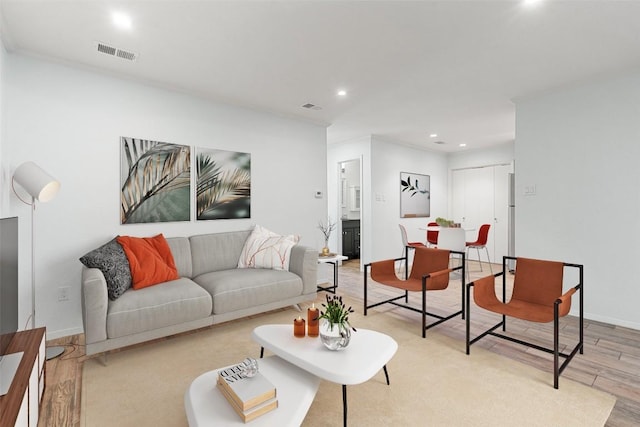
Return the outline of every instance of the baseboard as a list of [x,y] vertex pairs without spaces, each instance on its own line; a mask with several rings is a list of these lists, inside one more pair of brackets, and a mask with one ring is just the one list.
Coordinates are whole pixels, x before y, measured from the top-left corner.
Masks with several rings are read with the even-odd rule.
[[640,330],[640,323],[627,321],[610,317],[585,313],[585,319],[589,320],[596,321],[612,325],[624,327],[629,328],[636,330]]
[[51,331],[47,329],[46,336],[47,340],[57,339],[74,335],[83,334],[85,330],[75,327],[77,328],[73,328],[65,329],[61,330]]

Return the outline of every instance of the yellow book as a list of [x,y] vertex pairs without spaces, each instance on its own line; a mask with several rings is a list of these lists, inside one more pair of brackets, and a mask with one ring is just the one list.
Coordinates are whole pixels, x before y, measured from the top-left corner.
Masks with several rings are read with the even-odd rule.
[[246,411],[266,401],[276,397],[276,390],[274,385],[265,377],[259,371],[254,377],[248,377],[244,376],[241,369],[237,365],[218,372],[218,384],[225,388],[230,396],[242,411]]
[[218,388],[222,394],[245,423],[252,420],[277,408],[278,406],[278,402],[275,396],[272,398],[255,406],[248,410],[244,411],[240,408],[227,389],[222,383],[218,383]]

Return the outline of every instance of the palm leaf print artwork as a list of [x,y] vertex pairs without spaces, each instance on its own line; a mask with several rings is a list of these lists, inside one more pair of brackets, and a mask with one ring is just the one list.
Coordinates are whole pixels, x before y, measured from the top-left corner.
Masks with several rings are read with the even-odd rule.
[[190,147],[181,145],[125,137],[121,137],[121,224],[181,221],[190,221]]
[[250,168],[251,162],[249,153],[245,153],[211,149],[199,149],[196,158],[196,216],[198,220],[250,218],[251,173]]
[[430,176],[428,175],[401,172],[400,177],[400,218],[425,217],[430,217]]

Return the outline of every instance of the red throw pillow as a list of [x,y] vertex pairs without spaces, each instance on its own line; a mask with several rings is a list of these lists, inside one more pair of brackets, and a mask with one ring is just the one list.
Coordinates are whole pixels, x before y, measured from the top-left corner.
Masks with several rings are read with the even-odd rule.
[[132,278],[132,288],[139,289],[157,284],[165,281],[174,280],[179,278],[172,253],[163,235],[159,233],[156,237],[140,238],[128,236],[118,236],[117,240],[123,248],[126,255],[129,261]]

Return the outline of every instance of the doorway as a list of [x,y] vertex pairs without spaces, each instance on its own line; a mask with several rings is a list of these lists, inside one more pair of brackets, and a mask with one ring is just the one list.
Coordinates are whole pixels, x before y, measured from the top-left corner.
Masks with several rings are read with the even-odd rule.
[[338,162],[338,180],[339,186],[337,194],[339,195],[338,206],[339,229],[340,233],[339,240],[339,246],[341,253],[349,258],[345,263],[350,264],[357,263],[358,269],[360,266],[360,252],[362,240],[361,231],[362,218],[361,163],[360,159],[352,159]]

